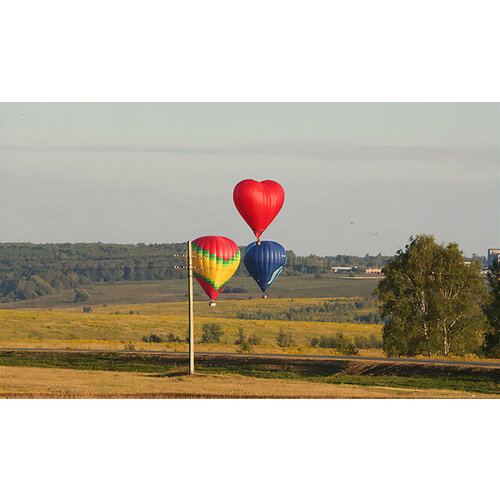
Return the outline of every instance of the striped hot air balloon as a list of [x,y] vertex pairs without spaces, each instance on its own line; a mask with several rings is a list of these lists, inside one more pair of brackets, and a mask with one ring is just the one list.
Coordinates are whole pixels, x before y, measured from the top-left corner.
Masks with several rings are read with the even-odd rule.
[[211,305],[215,305],[215,300],[222,289],[227,282],[232,276],[238,267],[240,260],[240,251],[236,243],[228,238],[220,236],[203,236],[192,241],[192,258],[193,272],[198,282],[211,300]]

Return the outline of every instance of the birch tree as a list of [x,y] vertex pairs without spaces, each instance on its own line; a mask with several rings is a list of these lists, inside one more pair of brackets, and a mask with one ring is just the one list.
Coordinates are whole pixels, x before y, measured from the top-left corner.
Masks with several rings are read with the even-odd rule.
[[484,318],[481,307],[484,298],[485,288],[480,272],[479,263],[473,262],[466,266],[464,257],[457,244],[439,245],[431,235],[420,235],[411,239],[405,250],[399,250],[396,255],[384,268],[384,278],[379,284],[376,292],[382,317],[385,322],[383,329],[383,347],[387,355],[398,356],[408,356],[441,354],[446,355],[477,351],[480,347],[485,328]]

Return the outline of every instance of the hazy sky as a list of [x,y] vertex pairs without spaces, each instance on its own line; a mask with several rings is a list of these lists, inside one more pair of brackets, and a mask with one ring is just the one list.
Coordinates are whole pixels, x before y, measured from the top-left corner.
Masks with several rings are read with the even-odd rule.
[[1,241],[62,242],[178,242],[208,234],[224,235],[245,246],[254,236],[234,207],[231,194],[236,183],[245,178],[277,180],[286,191],[285,206],[262,238],[275,240],[299,254],[392,254],[407,243],[410,234],[433,233],[439,241],[457,241],[467,254],[485,254],[488,247],[500,246],[500,116],[498,104],[264,104],[85,104],[4,104],[0,106]]

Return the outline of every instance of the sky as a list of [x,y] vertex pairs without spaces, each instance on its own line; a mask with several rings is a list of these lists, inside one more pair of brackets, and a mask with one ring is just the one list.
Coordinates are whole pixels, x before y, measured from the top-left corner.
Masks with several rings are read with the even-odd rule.
[[235,209],[232,198],[233,187],[242,179],[277,180],[285,189],[285,206],[261,238],[277,241],[298,255],[377,254],[391,255],[405,246],[410,236],[423,233],[433,234],[439,242],[457,241],[466,255],[485,255],[489,247],[500,248],[500,105],[484,103],[38,103],[0,104],[1,242],[179,242],[205,235],[223,235],[244,246],[252,241],[254,235]]

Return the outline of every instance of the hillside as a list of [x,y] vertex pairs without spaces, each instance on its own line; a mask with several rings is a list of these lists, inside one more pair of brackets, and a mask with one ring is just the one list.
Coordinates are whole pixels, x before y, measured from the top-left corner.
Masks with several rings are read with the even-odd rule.
[[[3,243],[0,246],[0,302],[9,302],[34,299],[41,296],[54,294],[62,290],[79,288],[93,283],[149,281],[154,280],[174,280],[183,277],[184,272],[176,267],[184,264],[182,256],[185,252],[185,243],[140,244],[68,243],[60,244]],[[331,266],[357,266],[361,273],[368,267],[381,267],[389,259],[380,255],[360,257],[341,255],[334,257],[321,257],[314,255],[299,257],[289,250],[287,254],[287,264],[282,274],[286,276],[310,275],[321,276],[331,273]],[[241,263],[234,276],[248,276],[244,267]]]

